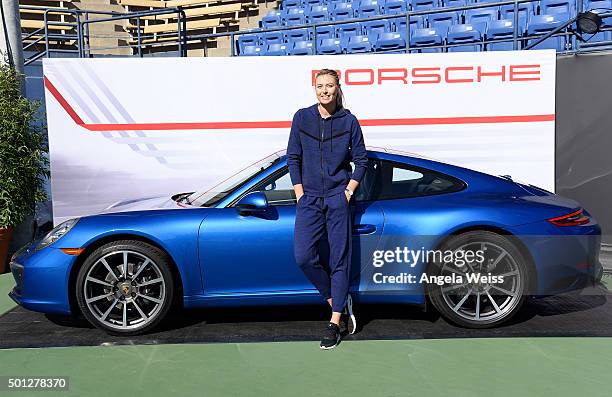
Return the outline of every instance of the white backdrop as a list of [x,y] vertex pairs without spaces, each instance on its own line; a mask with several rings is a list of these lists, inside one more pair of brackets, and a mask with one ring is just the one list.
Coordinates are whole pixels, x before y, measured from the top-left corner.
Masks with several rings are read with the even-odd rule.
[[316,103],[312,82],[313,71],[325,67],[340,70],[347,107],[361,122],[367,145],[408,151],[492,174],[505,174],[550,190],[554,188],[555,51],[538,51],[428,54],[404,54],[280,57],[184,58],[43,59],[51,162],[54,221],[98,212],[119,200],[197,190],[215,184],[218,180],[275,151],[286,147],[291,119],[296,110]]

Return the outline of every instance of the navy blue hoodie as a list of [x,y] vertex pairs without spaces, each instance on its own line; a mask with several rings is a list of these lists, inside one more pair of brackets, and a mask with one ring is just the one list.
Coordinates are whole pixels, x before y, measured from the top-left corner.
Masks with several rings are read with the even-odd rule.
[[[288,166],[291,180],[294,185],[302,183],[305,194],[317,197],[328,197],[343,191],[351,178],[360,183],[366,170],[367,158],[362,132],[357,118],[344,108],[337,109],[335,113],[326,119],[322,118],[318,110],[318,103],[309,107],[298,110],[293,119],[287,148]],[[355,166],[355,171],[351,172],[351,160]]]

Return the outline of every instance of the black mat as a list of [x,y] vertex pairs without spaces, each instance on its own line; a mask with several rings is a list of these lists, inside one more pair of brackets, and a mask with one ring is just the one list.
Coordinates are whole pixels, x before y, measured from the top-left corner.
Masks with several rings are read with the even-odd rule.
[[[277,341],[316,341],[320,339],[328,315],[328,308],[320,306],[259,307],[214,309],[181,311],[168,317],[154,333],[136,337],[118,337],[110,336],[88,324],[84,319],[53,316],[29,311],[19,307],[12,310],[0,317],[0,349],[29,347],[94,346],[106,344],[126,345],[141,344],[258,342]],[[484,337],[530,337],[579,336],[612,337],[612,296],[603,286],[579,292],[529,301],[520,313],[507,324],[499,328],[483,330],[471,330],[450,325],[436,314],[426,313],[417,308],[404,305],[364,305],[358,308],[360,327],[358,334],[346,336],[344,340],[465,338]]]

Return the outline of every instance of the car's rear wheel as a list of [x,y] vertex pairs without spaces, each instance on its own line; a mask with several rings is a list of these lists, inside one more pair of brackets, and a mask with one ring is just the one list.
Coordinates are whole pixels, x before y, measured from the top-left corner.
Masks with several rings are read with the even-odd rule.
[[[484,261],[473,260],[459,266],[460,261],[440,261],[438,256],[428,267],[428,275],[442,277],[453,282],[440,284],[428,283],[427,287],[430,299],[434,306],[446,320],[461,326],[472,328],[488,328],[497,326],[507,321],[519,311],[524,302],[529,290],[530,280],[530,266],[518,247],[507,237],[487,231],[474,231],[451,237],[439,248],[442,253],[448,252],[471,251],[475,253],[482,249]],[[467,278],[469,274],[479,274],[489,278],[476,280]]]
[[79,271],[76,282],[76,295],[79,306],[85,317],[95,326],[111,334],[120,335],[135,335],[144,333],[155,327],[165,316],[173,303],[174,285],[167,255],[154,246],[138,241],[123,240],[109,243],[98,248],[87,257]]

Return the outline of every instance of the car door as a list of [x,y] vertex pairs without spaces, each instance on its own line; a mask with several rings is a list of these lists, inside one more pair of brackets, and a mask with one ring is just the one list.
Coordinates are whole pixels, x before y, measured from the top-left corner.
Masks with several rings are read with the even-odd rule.
[[400,293],[405,302],[422,302],[424,289],[420,279],[432,252],[436,248],[440,238],[439,232],[440,226],[445,224],[457,205],[448,195],[461,190],[466,186],[463,182],[449,175],[399,162],[387,160],[380,160],[380,168],[372,196],[381,206],[385,215],[385,229],[378,245],[377,259],[367,270],[362,272],[361,289],[376,294]]
[[[317,292],[295,263],[293,247],[293,234],[295,215],[295,197],[287,167],[284,167],[260,183],[249,189],[247,193],[254,191],[263,191],[268,200],[269,210],[263,215],[253,215],[243,216],[232,206],[211,211],[201,226],[199,236],[199,253],[205,294],[252,293],[264,293]],[[383,227],[383,214],[378,204],[367,200],[367,183],[364,183],[356,193],[356,201],[354,205],[354,228],[352,266],[352,284],[357,288],[359,281],[359,272],[363,261],[370,261]],[[325,258],[325,241],[321,245],[322,258]]]

